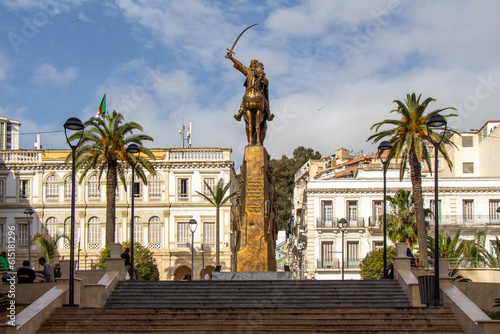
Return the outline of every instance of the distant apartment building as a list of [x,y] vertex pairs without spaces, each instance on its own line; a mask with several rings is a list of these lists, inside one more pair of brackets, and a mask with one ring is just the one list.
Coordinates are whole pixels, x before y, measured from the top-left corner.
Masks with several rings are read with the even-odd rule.
[[21,123],[17,121],[8,119],[0,116],[0,150],[15,150],[19,149],[19,130]]
[[[368,252],[383,246],[383,233],[379,218],[383,213],[383,166],[376,153],[368,155],[359,154],[355,155],[342,147],[333,156],[308,161],[295,173],[294,206],[294,216],[291,232],[290,251],[293,257],[292,266],[295,277],[322,279],[337,279],[341,277],[342,261],[346,279],[358,279],[360,262]],[[463,239],[473,239],[477,232],[484,232],[486,236],[486,248],[492,252],[491,242],[500,236],[500,217],[496,210],[500,204],[500,121],[489,121],[480,129],[462,133],[451,138],[457,147],[447,146],[454,168],[450,171],[445,161],[439,157],[439,200],[438,204],[440,233],[453,236],[459,230]],[[387,195],[394,195],[399,189],[412,190],[411,183],[407,174],[401,182],[399,176],[399,165],[392,162],[387,171]],[[422,183],[424,206],[434,211],[434,175],[422,164]],[[338,220],[344,217],[348,222],[343,245]],[[429,235],[433,236],[434,218],[430,218]],[[434,160],[433,147],[429,146],[432,161]],[[345,252],[342,257],[342,244]]]
[[[236,191],[238,186],[230,148],[203,148],[171,149],[151,149],[157,159],[153,163],[156,175],[146,175],[148,181],[145,185],[139,178],[135,177],[134,240],[152,251],[160,272],[160,279],[180,279],[191,272],[191,233],[188,222],[194,218],[198,223],[194,236],[194,277],[199,278],[203,272],[210,274],[215,268],[216,210],[210,203],[199,195],[196,191],[208,194],[207,184],[212,187],[220,178],[232,184],[231,192]],[[69,236],[71,211],[71,164],[65,164],[65,159],[70,154],[69,150],[0,150],[0,249],[5,250],[9,241],[6,231],[15,231],[16,260],[19,264],[28,257],[29,236],[36,233],[61,234]],[[89,269],[98,258],[101,250],[105,245],[106,200],[106,179],[104,175],[99,182],[98,171],[90,171],[81,183],[76,184],[76,268]],[[119,243],[130,240],[131,209],[131,167],[125,166],[126,188],[119,182],[116,201],[115,241]],[[222,270],[231,270],[231,223],[234,200],[220,208],[220,240]],[[56,261],[63,258],[68,259],[70,246],[67,240],[61,239],[58,244]],[[30,227],[24,211],[27,207],[35,210]],[[39,248],[32,244],[32,261],[40,255]],[[77,180],[81,177],[77,171]]]

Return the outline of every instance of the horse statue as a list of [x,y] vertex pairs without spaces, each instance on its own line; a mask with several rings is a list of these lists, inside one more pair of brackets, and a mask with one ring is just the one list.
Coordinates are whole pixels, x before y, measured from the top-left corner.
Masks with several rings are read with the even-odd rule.
[[251,62],[249,67],[247,67],[234,58],[230,50],[225,57],[234,62],[234,67],[246,76],[244,84],[246,88],[239,111],[233,117],[240,122],[243,115],[245,122],[245,129],[249,146],[263,146],[264,141],[267,128],[267,121],[272,121],[274,115],[270,113],[269,107],[268,88],[268,81],[265,75],[263,64],[254,59]]

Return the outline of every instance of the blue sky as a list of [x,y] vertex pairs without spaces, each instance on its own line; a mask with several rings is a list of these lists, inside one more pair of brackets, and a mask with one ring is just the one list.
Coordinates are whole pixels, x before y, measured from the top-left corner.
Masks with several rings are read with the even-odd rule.
[[20,147],[32,149],[36,133],[41,133],[43,149],[68,148],[61,128],[67,118],[75,115],[84,121],[94,116],[103,94],[107,93],[107,109],[120,111],[127,121],[138,121],[155,140],[149,147],[179,147],[181,142],[179,131],[183,124],[193,123],[193,147],[232,147],[234,161],[241,161],[246,139],[243,122],[235,122],[232,116],[238,110],[244,90],[243,77],[224,56],[240,32],[252,23],[260,23],[246,32],[235,47],[235,58],[248,65],[252,58],[263,62],[270,84],[270,107],[276,117],[269,125],[265,145],[272,157],[291,156],[294,147],[302,145],[329,155],[341,147],[369,153],[376,151],[376,146],[365,141],[373,133],[369,126],[393,115],[394,101],[414,92],[438,99],[428,109],[456,106],[460,116],[449,122],[451,126],[460,130],[478,129],[487,121],[499,119],[500,91],[500,1],[414,1],[400,0],[342,1],[326,0],[214,1],[192,0],[176,1],[117,0],[113,1],[81,0],[0,0],[0,115],[22,122]]

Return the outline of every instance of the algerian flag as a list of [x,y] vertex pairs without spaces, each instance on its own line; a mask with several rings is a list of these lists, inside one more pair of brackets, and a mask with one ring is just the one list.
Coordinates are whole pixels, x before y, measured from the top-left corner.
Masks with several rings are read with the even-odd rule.
[[104,118],[106,111],[106,92],[103,97],[97,112],[95,116],[95,117],[99,117]]

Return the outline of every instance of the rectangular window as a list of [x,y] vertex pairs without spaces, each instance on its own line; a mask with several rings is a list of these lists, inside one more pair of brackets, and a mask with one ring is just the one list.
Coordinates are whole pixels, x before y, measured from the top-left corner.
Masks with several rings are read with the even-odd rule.
[[463,136],[462,139],[462,146],[465,147],[473,147],[473,137],[471,136]]
[[19,186],[20,184],[19,194],[19,198],[22,199],[29,199],[30,197],[30,184],[29,180],[20,180]]
[[333,205],[331,200],[327,200],[329,201],[321,201],[321,226],[326,227],[332,227],[333,225]]
[[500,224],[500,214],[496,211],[500,206],[500,200],[489,200],[489,218],[490,224]]
[[177,225],[177,247],[180,248],[185,248],[189,247],[190,241],[190,236],[189,223],[187,222],[178,222]]
[[[202,193],[210,198],[211,198],[211,196],[209,188],[210,186],[210,189],[214,190],[215,182],[215,178],[205,178],[203,179],[203,183],[202,185],[203,191]],[[207,200],[205,199],[204,199],[205,201]],[[208,188],[207,186],[208,183]]]
[[[66,177],[64,181],[64,198],[67,199],[71,199],[72,191],[72,181],[70,177]],[[76,182],[75,180],[75,199],[76,197]]]
[[463,200],[463,213],[464,223],[472,223],[474,211],[473,213],[473,200]]
[[373,241],[372,250],[375,250],[383,248],[383,241]]
[[117,224],[115,226],[115,242],[118,243],[122,243],[122,226]]
[[0,249],[2,250],[4,249],[5,239],[5,225],[4,223],[0,223]]
[[347,268],[359,268],[359,261],[360,263],[359,254],[359,242],[357,241],[347,241]]
[[215,222],[204,222],[203,225],[203,240],[204,246],[213,247],[215,247],[216,241],[216,233]]
[[474,173],[474,163],[472,162],[463,162],[463,173],[466,174],[470,174]]
[[4,179],[0,179],[0,202],[4,202],[5,198],[5,181]]
[[348,218],[349,226],[353,227],[357,226],[358,222],[358,214],[357,201],[349,201],[347,202],[348,212]]
[[[428,218],[432,220],[432,224],[434,222],[435,204],[435,200],[433,199],[430,200],[430,204],[431,216]],[[438,215],[441,216],[442,216],[441,201],[442,200],[438,200]]]
[[99,184],[96,177],[91,177],[91,179],[89,179],[88,188],[88,195],[89,199],[100,199],[100,189]]
[[177,199],[180,201],[185,201],[189,200],[189,179],[187,178],[178,178],[177,181]]
[[150,199],[154,198],[158,199],[161,198],[161,182],[160,178],[156,175],[150,177],[148,184],[148,196]]
[[375,200],[374,202],[373,200],[372,215],[368,225],[372,226],[376,226],[378,223],[380,218],[383,214],[383,201],[377,200]]
[[334,262],[333,241],[325,241],[321,242],[321,268],[334,268]]
[[142,197],[142,186],[140,182],[134,182],[134,186],[133,189],[134,193],[134,197]]
[[17,241],[18,249],[28,249],[29,245],[29,241],[28,224],[17,224]]

